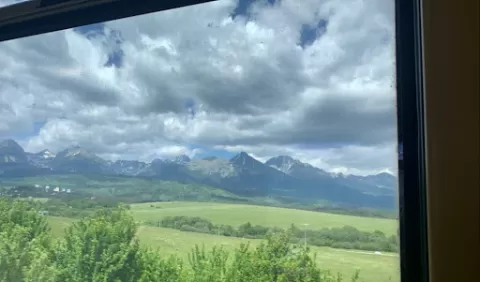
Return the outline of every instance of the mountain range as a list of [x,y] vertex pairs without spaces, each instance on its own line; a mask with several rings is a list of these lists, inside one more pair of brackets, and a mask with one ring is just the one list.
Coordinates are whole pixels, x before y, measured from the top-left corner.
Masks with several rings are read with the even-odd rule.
[[110,161],[101,158],[94,153],[78,146],[70,147],[57,153],[46,150],[36,153],[26,152],[16,141],[9,139],[0,142],[0,178],[19,177],[54,174],[96,174],[151,178],[186,183],[199,183],[223,189],[238,195],[255,197],[260,196],[275,196],[308,201],[325,200],[344,205],[380,208],[393,208],[395,204],[397,179],[392,175],[387,173],[364,176],[336,174],[328,172],[288,156],[282,156],[274,157],[263,163],[243,151],[230,159],[211,157],[197,159],[191,159],[187,156],[178,156],[172,159],[155,159],[149,163],[138,161],[124,160]]

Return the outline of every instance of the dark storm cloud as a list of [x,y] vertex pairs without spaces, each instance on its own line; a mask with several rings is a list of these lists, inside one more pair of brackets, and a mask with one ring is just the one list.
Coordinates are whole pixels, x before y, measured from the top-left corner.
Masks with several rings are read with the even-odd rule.
[[206,142],[231,146],[240,144],[245,145],[265,144],[280,145],[315,144],[330,144],[329,146],[355,145],[370,146],[395,142],[396,134],[396,114],[394,96],[385,92],[385,97],[373,105],[369,105],[368,95],[356,97],[341,95],[333,91],[318,101],[312,101],[304,107],[293,104],[290,110],[296,111],[288,115],[284,112],[277,112],[277,114],[270,114],[266,111],[264,115],[242,115],[234,123],[239,133],[232,137],[230,133],[221,131],[215,135],[209,134],[197,136]]
[[55,91],[58,91],[64,95],[74,96],[79,103],[113,106],[118,105],[121,99],[121,96],[117,89],[113,89],[112,87],[102,84],[102,82],[97,80],[95,76],[85,75],[76,75],[72,76],[68,75],[64,75],[47,71],[38,70],[37,74],[37,78],[43,80],[43,85]]
[[393,96],[390,101],[385,101],[385,106],[378,109],[367,109],[365,97],[343,99],[332,95],[326,97],[325,100],[313,104],[305,110],[297,122],[302,127],[298,130],[291,132],[292,141],[305,142],[332,143],[330,142],[346,143],[354,145],[371,145],[394,141],[395,135],[395,126],[396,114]]
[[305,86],[305,80],[301,75],[302,68],[300,60],[295,60],[295,56],[289,57],[272,58],[269,62],[253,60],[247,65],[241,65],[242,69],[242,74],[237,77],[232,77],[225,73],[210,71],[192,70],[187,74],[187,78],[197,82],[196,89],[197,98],[211,111],[216,112],[224,112],[234,114],[262,114],[269,112],[290,108],[294,104],[296,99],[295,94],[301,92]]

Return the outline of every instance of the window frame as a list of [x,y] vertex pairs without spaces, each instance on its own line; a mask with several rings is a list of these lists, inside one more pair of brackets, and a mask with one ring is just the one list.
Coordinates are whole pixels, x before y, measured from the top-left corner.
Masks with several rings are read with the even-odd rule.
[[45,5],[52,1],[30,0],[12,5],[0,8],[0,42],[14,39],[46,33],[92,24],[130,17],[177,8],[217,1],[215,0],[174,0],[170,1],[148,0],[66,0],[53,1],[55,4]]
[[[399,172],[400,246],[400,255],[401,281],[428,281],[428,258],[426,188],[425,171],[424,108],[422,48],[422,13],[420,0],[395,0],[395,6],[397,114],[398,142],[403,148],[403,158],[398,162]],[[123,0],[99,0],[95,1],[73,0],[53,5],[44,5],[41,0],[33,0],[6,7],[0,9],[0,42],[40,34],[96,23],[108,21],[176,8],[204,3],[213,1],[184,0],[168,1],[145,0],[141,1]]]
[[399,155],[398,167],[399,189],[400,263],[401,281],[429,281],[429,274],[427,220],[427,206],[425,162],[425,137],[423,70],[422,21],[421,0],[395,0],[396,58],[397,120],[398,145],[402,147],[402,159]]

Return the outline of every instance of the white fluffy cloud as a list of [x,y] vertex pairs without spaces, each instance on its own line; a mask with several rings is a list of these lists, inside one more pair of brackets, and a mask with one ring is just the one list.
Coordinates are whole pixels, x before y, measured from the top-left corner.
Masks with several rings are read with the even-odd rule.
[[[331,171],[362,174],[395,169],[395,140],[394,37],[393,1],[371,0],[320,1],[316,0],[284,0],[275,2],[259,1],[249,7],[248,14],[231,17],[238,1],[223,0],[216,2],[109,22],[99,28],[85,27],[80,30],[68,30],[0,43],[0,137],[19,139],[27,150],[35,151],[47,148],[55,151],[74,144],[84,146],[107,158],[147,159],[183,154],[194,156],[201,151],[198,146],[236,152],[244,150],[263,160],[284,153]],[[306,32],[310,29],[310,44],[301,44]],[[105,64],[113,60],[119,65]],[[0,5],[9,2],[1,0]]]

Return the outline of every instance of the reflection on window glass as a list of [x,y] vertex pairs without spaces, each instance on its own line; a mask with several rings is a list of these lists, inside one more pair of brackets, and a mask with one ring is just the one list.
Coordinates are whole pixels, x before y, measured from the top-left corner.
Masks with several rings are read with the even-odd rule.
[[0,7],[10,6],[11,5],[23,2],[32,1],[30,0],[0,0]]
[[278,0],[260,1],[221,1],[87,26],[1,43],[0,50],[0,281],[189,281],[196,282],[285,281],[349,281],[399,281],[397,201],[394,69],[394,36],[393,1],[374,0],[358,1]]

